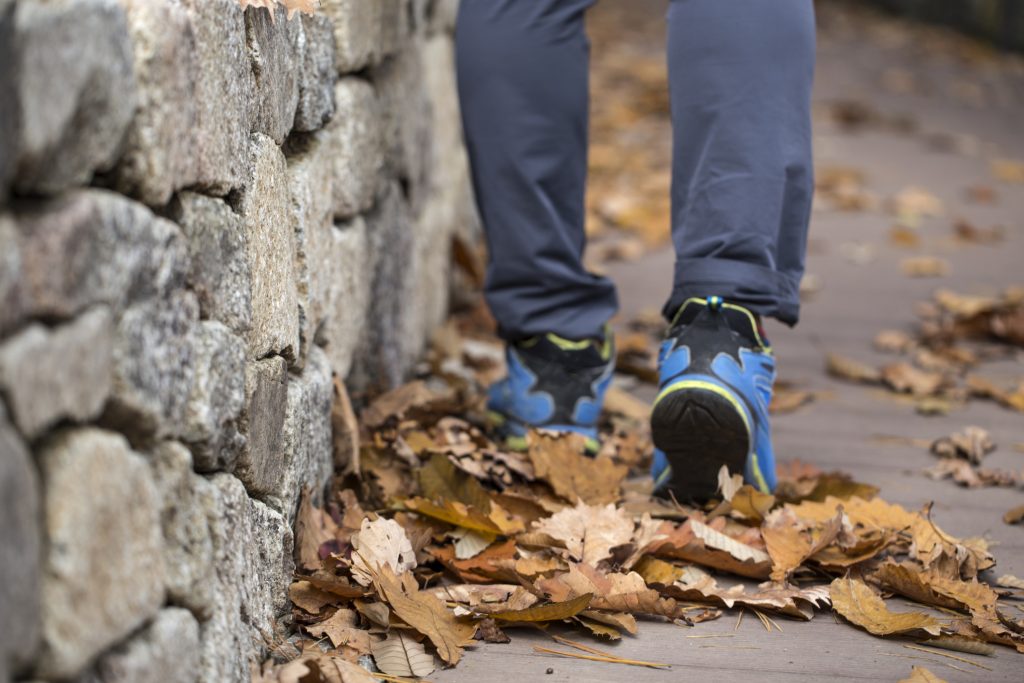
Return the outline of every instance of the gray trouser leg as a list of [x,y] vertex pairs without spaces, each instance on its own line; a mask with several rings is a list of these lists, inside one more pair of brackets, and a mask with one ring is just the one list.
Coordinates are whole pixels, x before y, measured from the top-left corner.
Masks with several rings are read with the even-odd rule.
[[583,14],[595,0],[462,0],[457,25],[457,64],[461,105],[477,200],[483,220],[490,253],[485,295],[505,339],[515,339],[551,332],[573,339],[601,336],[603,326],[617,309],[615,287],[606,279],[588,273],[581,263],[584,246],[584,199],[587,155],[589,46],[584,31]]
[[671,0],[669,12],[668,56],[674,136],[672,234],[677,256],[673,292],[665,311],[669,316],[687,297],[717,295],[745,304],[758,313],[795,325],[799,310],[798,288],[802,277],[813,186],[810,109],[815,43],[813,0]]

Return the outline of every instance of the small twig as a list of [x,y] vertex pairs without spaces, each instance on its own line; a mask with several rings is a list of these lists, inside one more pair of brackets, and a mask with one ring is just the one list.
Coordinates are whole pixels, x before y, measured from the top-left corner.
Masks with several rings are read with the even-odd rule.
[[743,619],[745,613],[745,609],[741,607],[739,613],[737,620],[734,627],[734,631],[738,631]]
[[890,656],[927,662],[936,665],[945,666],[966,673],[971,673],[970,671],[947,662],[918,656],[887,652],[878,652],[878,654],[885,656]]
[[572,658],[611,663],[615,663],[661,669],[671,668],[668,664],[657,663],[635,660],[624,659],[611,656],[600,656],[561,651],[535,646],[534,649],[536,652]]
[[686,636],[686,638],[702,639],[711,638],[728,638],[735,637],[735,634],[707,634],[705,635],[694,635]]
[[561,643],[588,653],[601,656],[613,658],[618,658],[618,656],[613,653],[603,651],[558,635],[551,634],[551,638],[557,642]]
[[914,650],[927,653],[938,656],[944,657],[972,665],[987,671],[992,671],[992,669],[988,667],[959,656],[943,652],[938,652],[934,650],[914,645],[905,644],[903,647]]

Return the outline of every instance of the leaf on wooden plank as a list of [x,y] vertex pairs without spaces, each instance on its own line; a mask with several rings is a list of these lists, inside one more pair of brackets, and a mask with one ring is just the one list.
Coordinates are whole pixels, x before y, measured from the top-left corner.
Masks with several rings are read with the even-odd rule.
[[602,504],[613,503],[618,500],[622,482],[628,472],[628,467],[616,464],[608,457],[591,458],[584,456],[585,438],[576,434],[565,434],[555,435],[539,432],[531,432],[529,439],[528,455],[534,468],[536,477],[548,483],[557,495],[573,503],[581,500],[589,504]]
[[628,574],[616,573],[606,574],[586,565],[570,565],[569,572],[539,581],[537,585],[554,601],[561,602],[589,593],[594,596],[590,605],[592,609],[635,614],[648,614],[674,618],[678,616],[678,606],[673,599],[663,597],[656,591],[647,587],[642,577],[633,571]]
[[462,647],[470,642],[475,632],[475,626],[459,619],[439,600],[431,594],[420,591],[414,577],[407,573],[398,578],[388,565],[383,565],[373,576],[374,584],[378,594],[389,605],[396,616],[424,635],[434,644],[441,659],[452,665],[456,665],[462,655]]
[[587,608],[593,598],[593,594],[584,594],[563,602],[555,602],[532,606],[524,609],[499,611],[486,613],[488,617],[499,621],[520,622],[543,622],[563,620],[576,615]]
[[947,683],[942,679],[924,667],[917,666],[913,666],[912,671],[910,676],[899,681],[899,683]]
[[867,530],[855,535],[857,540],[848,546],[831,545],[814,554],[811,559],[818,564],[824,567],[834,569],[845,569],[861,563],[878,555],[895,541],[897,536],[895,531]]
[[983,458],[989,453],[995,450],[996,446],[987,430],[976,426],[968,426],[964,430],[936,440],[929,447],[930,452],[938,456],[946,458],[958,458],[966,460],[974,464],[980,464]]
[[314,637],[328,637],[335,649],[346,645],[362,654],[370,653],[370,635],[368,631],[356,627],[356,614],[353,610],[345,609],[339,609],[328,619],[318,623],[304,626],[303,628]]
[[800,619],[809,620],[813,617],[814,609],[820,606],[827,606],[830,600],[828,588],[824,586],[812,586],[804,589],[781,586],[771,583],[762,584],[754,591],[749,591],[741,583],[727,588],[719,586],[716,580],[706,572],[696,567],[688,567],[682,577],[675,584],[665,587],[662,592],[679,600],[697,602],[704,602],[729,608],[744,606],[777,612]]
[[452,602],[475,606],[483,604],[498,604],[506,602],[512,594],[522,587],[518,585],[508,584],[492,584],[488,585],[468,584],[447,584],[424,590],[445,602]]
[[773,565],[771,575],[772,581],[785,582],[793,572],[816,553],[833,543],[843,528],[843,518],[842,507],[838,508],[835,516],[820,524],[807,524],[794,513],[792,507],[786,507],[772,513],[762,526],[761,532]]
[[512,641],[510,638],[493,619],[487,618],[480,620],[477,624],[477,631],[474,638],[489,643],[506,644]]
[[923,612],[911,613],[903,613],[890,611],[884,601],[868,586],[862,581],[852,578],[841,578],[831,582],[830,591],[833,608],[846,619],[875,635],[904,635],[922,632],[937,636],[941,630],[941,624],[933,617]]
[[965,381],[966,386],[971,396],[990,399],[1009,409],[1024,413],[1024,387],[1019,387],[1014,391],[1006,390],[987,379],[976,375],[968,375]]
[[373,643],[371,649],[374,660],[380,670],[393,676],[412,677],[421,677],[431,674],[435,669],[435,659],[433,655],[427,652],[422,644],[400,630],[396,629],[391,632],[385,640]]
[[996,581],[996,585],[1002,587],[1019,589],[1020,590],[1024,590],[1024,580],[1012,575],[1001,575]]
[[611,557],[611,549],[629,543],[633,536],[634,522],[613,504],[589,506],[581,501],[575,507],[564,509],[545,519],[534,524],[534,529],[556,540],[561,541],[572,559],[594,566]]
[[596,636],[613,641],[621,640],[621,633],[614,626],[581,616],[576,616],[574,620]]
[[322,561],[319,550],[323,544],[336,540],[338,527],[329,514],[313,505],[309,489],[303,489],[295,524],[295,557],[297,566],[302,569],[313,571],[321,568]]
[[900,362],[887,365],[881,369],[883,382],[894,391],[900,393],[907,393],[917,397],[924,397],[936,395],[946,384],[946,378],[939,372],[930,372],[916,368],[905,362]]
[[906,562],[898,563],[890,559],[878,567],[876,571],[870,575],[870,579],[878,583],[884,590],[899,594],[919,603],[953,609],[960,608],[960,603],[956,600],[946,596],[933,589],[931,585],[931,579],[936,578],[918,566]]
[[869,384],[879,384],[882,380],[881,373],[873,367],[834,353],[829,353],[826,358],[826,371],[831,376],[851,381]]
[[399,574],[416,567],[415,553],[401,525],[391,519],[378,518],[374,520],[365,519],[358,533],[353,535],[351,541],[353,547],[351,572],[354,579],[363,586],[371,585],[376,569],[385,566]]
[[950,265],[948,260],[943,258],[931,256],[914,256],[902,259],[900,263],[901,270],[909,277],[940,277],[948,275],[950,271]]
[[626,631],[632,635],[636,635],[638,631],[636,619],[632,614],[597,610],[586,610],[580,613],[579,617],[605,624]]

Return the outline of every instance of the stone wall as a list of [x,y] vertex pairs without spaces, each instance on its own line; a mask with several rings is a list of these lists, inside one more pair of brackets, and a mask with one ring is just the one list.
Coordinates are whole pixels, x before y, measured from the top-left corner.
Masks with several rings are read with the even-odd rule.
[[400,382],[447,309],[451,238],[476,229],[455,94],[453,55],[454,0],[322,0],[319,13],[287,20],[260,9],[241,10],[235,0],[0,0],[0,549],[0,680],[154,683],[247,681],[251,664],[280,642],[289,610],[285,591],[292,572],[292,526],[301,489],[322,491],[332,468],[331,412],[334,376],[360,387]]

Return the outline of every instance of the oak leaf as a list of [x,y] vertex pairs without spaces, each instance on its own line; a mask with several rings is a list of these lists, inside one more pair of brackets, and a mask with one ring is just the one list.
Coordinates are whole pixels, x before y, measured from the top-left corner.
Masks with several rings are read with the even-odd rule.
[[376,520],[365,519],[359,532],[352,536],[351,542],[353,547],[351,572],[354,579],[363,586],[371,585],[376,570],[385,566],[397,573],[402,573],[416,567],[415,553],[403,527],[392,519],[377,518]]
[[611,557],[611,549],[629,543],[633,536],[634,524],[623,512],[612,504],[604,506],[589,506],[581,501],[574,507],[565,509],[535,524],[534,529],[562,542],[571,558],[593,566]]
[[548,483],[557,495],[573,503],[581,500],[589,504],[606,504],[618,501],[622,481],[628,472],[628,467],[616,464],[608,457],[590,458],[584,455],[584,440],[582,436],[573,434],[554,435],[536,432],[529,435],[528,457],[533,465],[536,477]]

